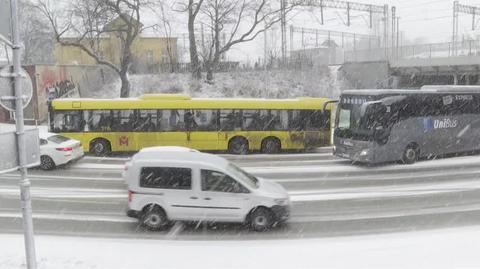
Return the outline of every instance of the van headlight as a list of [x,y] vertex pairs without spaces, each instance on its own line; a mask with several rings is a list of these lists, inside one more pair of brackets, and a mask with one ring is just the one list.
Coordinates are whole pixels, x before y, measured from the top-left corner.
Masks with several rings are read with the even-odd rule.
[[369,149],[364,149],[360,152],[360,156],[365,156],[369,154]]
[[274,202],[278,205],[285,206],[283,205],[288,205],[289,199],[287,198],[283,198],[281,199],[274,199]]

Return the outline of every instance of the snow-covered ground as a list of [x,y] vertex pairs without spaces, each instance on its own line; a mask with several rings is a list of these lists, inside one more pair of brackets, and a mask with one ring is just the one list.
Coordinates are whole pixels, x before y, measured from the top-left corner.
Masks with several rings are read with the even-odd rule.
[[[480,247],[480,226],[462,228],[390,234],[318,239],[272,240],[250,241],[246,240],[230,241],[191,241],[112,239],[46,236],[36,236],[38,268],[43,269],[95,268],[108,269],[135,268],[141,269],[192,268],[198,269],[203,268],[480,268],[480,259],[477,252]],[[5,269],[25,268],[23,241],[23,237],[19,235],[0,235],[0,268]]]
[[[342,88],[342,82],[337,79],[338,66],[328,68],[317,68],[306,70],[276,70],[266,71],[262,70],[248,71],[243,71],[224,73],[215,73],[215,84],[209,84],[203,81],[198,81],[192,80],[190,73],[167,73],[147,75],[131,75],[129,76],[132,87],[131,96],[135,97],[145,93],[184,93],[196,97],[248,97],[271,98],[295,98],[300,96],[317,97],[338,97]],[[111,84],[106,85],[101,92],[92,93],[96,96],[87,96],[95,98],[110,98],[113,96],[119,96],[120,85],[120,81],[118,80]]]

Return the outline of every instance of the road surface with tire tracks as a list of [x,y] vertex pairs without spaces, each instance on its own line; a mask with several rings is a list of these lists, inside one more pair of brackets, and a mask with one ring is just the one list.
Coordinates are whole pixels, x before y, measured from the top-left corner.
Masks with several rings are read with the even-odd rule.
[[[138,226],[136,220],[126,217],[127,188],[121,177],[123,166],[128,157],[110,157],[106,158],[86,157],[75,163],[51,171],[29,170],[32,187],[34,226],[36,234],[66,235],[99,237],[222,240],[235,239],[304,238],[356,235],[445,228],[480,224],[480,156],[466,156],[418,162],[412,165],[390,164],[375,166],[352,165],[349,161],[334,157],[328,151],[320,150],[314,153],[268,155],[224,156],[255,175],[276,181],[283,185],[291,196],[292,206],[291,218],[288,223],[264,233],[256,233],[241,225],[223,224],[179,223],[162,232],[149,232]],[[19,177],[15,174],[0,175],[0,233],[22,233],[22,227],[18,185]]]

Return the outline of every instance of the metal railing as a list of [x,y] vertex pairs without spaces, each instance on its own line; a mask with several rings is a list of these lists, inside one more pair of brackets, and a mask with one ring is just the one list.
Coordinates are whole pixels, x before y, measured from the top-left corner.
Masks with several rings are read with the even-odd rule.
[[425,59],[438,58],[455,57],[476,56],[480,56],[480,40],[462,40],[464,41],[455,42],[454,46],[452,42],[423,44],[403,46],[396,48],[380,48],[359,50],[345,51],[344,56],[345,62],[359,62],[378,61],[393,60],[416,59]]

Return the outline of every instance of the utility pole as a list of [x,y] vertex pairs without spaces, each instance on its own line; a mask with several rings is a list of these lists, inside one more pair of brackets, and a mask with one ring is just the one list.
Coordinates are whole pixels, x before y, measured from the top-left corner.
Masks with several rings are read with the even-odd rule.
[[391,55],[393,59],[394,53],[395,43],[396,33],[395,35],[396,27],[396,7],[394,6],[393,5],[391,9],[392,15],[392,24],[391,43],[392,41],[391,48]]
[[280,17],[281,23],[281,44],[282,62],[284,66],[286,64],[287,50],[286,24],[286,0],[280,0],[281,8],[280,14],[281,18]]
[[12,31],[12,47],[13,69],[12,76],[14,81],[13,85],[15,94],[15,116],[17,139],[17,145],[19,161],[20,183],[20,190],[23,226],[27,266],[28,269],[36,269],[36,260],[31,203],[30,187],[30,183],[27,172],[27,161],[26,146],[24,124],[24,115],[23,111],[24,101],[23,90],[21,86],[22,77],[21,74],[21,49],[18,26],[17,0],[10,0]]
[[452,20],[453,25],[452,42],[452,51],[451,55],[454,56],[456,56],[456,47],[458,28],[458,14],[457,9],[458,11],[457,5],[458,7],[458,1],[454,1],[453,4],[453,22]]
[[388,58],[388,18],[388,5],[384,5],[384,12],[383,16],[384,26],[384,44],[385,56],[385,60],[389,59]]
[[400,37],[400,26],[399,28],[400,17],[397,17],[396,28],[396,57],[397,61],[399,57],[399,49],[400,49],[399,45],[400,41],[399,43]]

